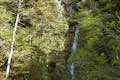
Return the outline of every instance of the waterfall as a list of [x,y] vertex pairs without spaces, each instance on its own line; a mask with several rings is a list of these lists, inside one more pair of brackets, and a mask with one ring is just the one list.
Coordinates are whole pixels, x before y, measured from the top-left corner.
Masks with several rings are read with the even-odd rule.
[[58,19],[61,21],[63,21],[64,17],[63,15],[64,11],[64,5],[62,4],[62,0],[56,0],[57,6],[57,7],[59,14]]
[[73,42],[72,48],[71,52],[73,53],[76,52],[77,45],[77,41],[78,37],[79,29],[80,28],[76,27],[75,34]]
[[[71,52],[73,55],[76,51],[77,47],[77,43],[78,37],[79,29],[80,28],[76,27],[75,34],[72,46],[71,51]],[[73,61],[72,64],[70,66],[70,70],[69,70],[72,77],[72,80],[74,80],[74,66],[75,68]]]
[[[57,8],[59,13],[58,20],[62,22],[64,19],[63,12],[64,14],[64,7],[63,0],[55,0],[57,4]],[[74,39],[72,43],[74,43],[72,45],[71,52],[73,55],[76,51],[77,47],[77,43],[78,37],[79,29],[80,28],[76,27]],[[70,68],[69,71],[72,78],[72,80],[74,80],[74,66],[75,68],[74,63],[73,63],[68,67]]]

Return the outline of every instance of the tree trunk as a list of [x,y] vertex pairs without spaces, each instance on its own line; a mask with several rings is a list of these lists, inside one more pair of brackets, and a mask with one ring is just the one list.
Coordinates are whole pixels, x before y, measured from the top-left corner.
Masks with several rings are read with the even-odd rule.
[[12,57],[14,50],[14,46],[15,40],[16,32],[18,25],[20,13],[19,12],[21,5],[21,1],[19,0],[18,7],[18,12],[16,18],[15,24],[12,37],[11,47],[10,52],[8,58],[8,62],[6,70],[6,76],[5,80],[8,80],[10,69]]

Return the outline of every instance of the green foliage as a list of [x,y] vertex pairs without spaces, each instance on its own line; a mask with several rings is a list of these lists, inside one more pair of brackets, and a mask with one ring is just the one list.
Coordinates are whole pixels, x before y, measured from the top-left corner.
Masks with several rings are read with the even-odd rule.
[[0,19],[0,23],[7,22],[11,21],[12,19],[11,13],[6,10],[5,8],[1,7],[0,10],[0,15],[1,13]]
[[[82,7],[79,12],[74,13],[70,18],[71,21],[71,19],[74,21],[78,22],[80,27],[80,39],[81,43],[77,45],[80,45],[77,52],[71,55],[70,59],[69,57],[69,62],[72,63],[72,62],[75,63],[76,70],[75,72],[76,76],[76,80],[110,80],[108,79],[115,80],[119,80],[119,75],[116,74],[120,73],[115,71],[120,69],[118,67],[120,66],[119,61],[120,61],[119,56],[120,49],[119,38],[119,17],[118,13],[119,11],[118,9],[119,5],[119,1],[105,0],[101,0],[96,2],[98,5],[96,6],[98,6],[96,10],[92,10],[91,8],[87,7]],[[90,0],[86,0],[84,1],[88,1]],[[87,3],[89,2],[84,2]],[[113,75],[115,76],[112,76]]]
[[[70,64],[72,62],[74,63],[76,68],[79,68],[79,70],[75,71],[76,73],[76,80],[102,80],[100,79],[107,80],[112,79],[119,80],[119,78],[117,74],[120,72],[115,72],[117,71],[113,68],[112,68],[109,66],[108,65],[106,62],[107,62],[107,59],[105,55],[104,54],[100,55],[99,54],[94,52],[94,51],[89,50],[85,48],[83,48],[79,49],[75,54],[72,54],[69,60]],[[80,74],[79,76],[77,75]]]
[[[62,15],[60,11],[57,6],[56,0],[23,0],[21,9],[20,10],[20,18],[18,26],[14,48],[14,52],[12,62],[11,73],[19,74],[17,76],[14,80],[49,80],[53,80],[52,77],[55,77],[55,80],[70,80],[70,76],[68,76],[68,73],[65,67],[66,62],[69,55],[71,55],[68,61],[70,63],[75,63],[75,72],[76,80],[120,80],[119,70],[120,64],[120,14],[119,16],[120,0],[98,0],[100,1],[94,0],[68,0],[62,1],[66,9],[66,17],[64,14],[64,19],[62,22],[59,18],[60,15]],[[15,20],[18,9],[17,11],[18,4],[18,0],[0,0],[0,42],[4,43],[0,48],[0,71],[0,79],[3,79],[4,74],[6,66],[7,56],[9,52],[11,43],[11,39]],[[69,54],[65,49],[66,36],[65,35],[67,31],[69,22],[73,22],[77,22],[80,29],[79,38],[78,42],[80,42],[78,45],[78,51],[73,54]],[[49,68],[48,64],[51,60],[56,62],[56,66],[52,73],[47,70]],[[57,55],[60,57],[56,59]],[[14,78],[12,75],[11,80]],[[59,61],[59,60],[61,61],[61,65]],[[56,60],[54,60],[54,56],[55,58]],[[73,43],[68,43],[71,44]],[[63,59],[58,59],[61,58]]]
[[[48,1],[43,0],[39,0],[35,1],[31,0],[23,0],[21,9],[20,10],[20,18],[17,31],[15,37],[16,39],[14,47],[14,52],[13,56],[12,61],[11,73],[20,74],[26,75],[27,74],[22,72],[27,72],[28,75],[29,67],[30,66],[32,66],[31,69],[30,73],[33,74],[38,74],[37,76],[35,75],[32,77],[36,79],[37,78],[38,79],[41,77],[42,80],[48,80],[49,77],[47,72],[47,68],[44,67],[47,66],[48,60],[49,62],[50,53],[52,53],[52,51],[55,51],[54,54],[58,54],[58,52],[63,50],[64,48],[65,39],[64,36],[67,29],[68,27],[67,22],[64,18],[64,21],[60,21],[58,17],[61,14],[57,8],[57,4],[55,1],[51,0],[46,0]],[[2,51],[0,51],[0,53],[2,53],[0,57],[0,67],[2,66],[5,68],[7,57],[8,56],[7,51],[8,53],[10,48],[11,42],[11,38],[13,30],[15,20],[17,11],[18,3],[18,1],[16,0],[12,0],[8,1],[0,0],[1,4],[0,2],[0,39],[4,40],[3,41],[5,46],[1,48],[4,50]],[[36,56],[37,57],[44,59],[45,63],[41,61],[37,61],[37,60]],[[34,56],[36,58],[32,59],[32,61],[34,66],[30,65],[31,63],[31,55],[32,57]],[[39,46],[35,49],[31,49],[35,46]],[[36,70],[33,70],[33,73],[32,72],[31,73],[32,69],[36,68]],[[23,76],[18,77],[21,79],[20,77],[25,77]],[[44,55],[40,55],[43,53],[44,53]],[[37,71],[40,70],[41,70],[41,72]],[[42,74],[40,77],[39,74]]]
[[29,71],[30,69],[29,77],[28,75],[29,79],[27,80],[49,80],[49,76],[47,70],[47,62],[46,61],[47,57],[45,53],[40,50],[39,46],[34,46],[33,49],[33,53],[31,57],[31,61],[30,64],[31,62],[30,66]]
[[99,56],[98,53],[96,53],[86,49],[87,48],[81,48],[83,49],[79,49],[74,55],[73,53],[70,59],[71,62],[71,59],[73,63],[74,62],[77,64],[82,64],[80,63],[91,65],[93,64],[94,66],[97,65],[104,65],[106,63],[106,59],[104,55]]

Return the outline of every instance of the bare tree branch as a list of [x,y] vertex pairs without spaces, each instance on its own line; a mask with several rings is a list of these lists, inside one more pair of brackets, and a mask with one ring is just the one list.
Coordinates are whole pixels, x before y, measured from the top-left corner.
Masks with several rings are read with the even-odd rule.
[[19,12],[21,7],[21,0],[19,0],[18,5],[18,12],[16,18],[15,24],[12,37],[11,47],[10,52],[8,58],[8,62],[6,70],[6,76],[5,80],[8,80],[10,69],[11,64],[10,66],[12,58],[12,57],[14,50],[14,46],[15,40],[16,32],[18,25],[20,14]]

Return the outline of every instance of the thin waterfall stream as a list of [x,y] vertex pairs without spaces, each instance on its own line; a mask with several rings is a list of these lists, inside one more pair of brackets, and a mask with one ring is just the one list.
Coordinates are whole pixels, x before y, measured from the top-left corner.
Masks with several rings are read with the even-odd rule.
[[[77,48],[78,37],[79,29],[80,28],[76,27],[75,34],[72,46],[71,50],[71,54],[74,54],[76,52]],[[72,64],[70,66],[70,71],[69,69],[72,79],[73,80],[74,80],[75,76],[74,70],[75,72],[74,68],[75,68],[73,61]]]
[[[60,22],[63,22],[64,20],[64,14],[63,16],[64,10],[64,4],[62,4],[62,1],[64,0],[56,0],[57,6],[57,7],[59,14],[58,18]],[[71,54],[74,54],[76,52],[77,48],[78,37],[79,31],[79,27],[76,27],[76,29],[74,33],[75,35],[74,34],[74,39],[72,43],[71,52]],[[75,78],[75,75],[74,70],[75,72],[74,68],[75,68],[73,61],[72,63],[69,67],[70,77],[71,75],[72,80],[76,79]]]
[[62,4],[62,0],[56,0],[57,6],[57,7],[59,14],[58,19],[61,21],[63,21],[64,17],[63,15],[64,11],[64,4]]

